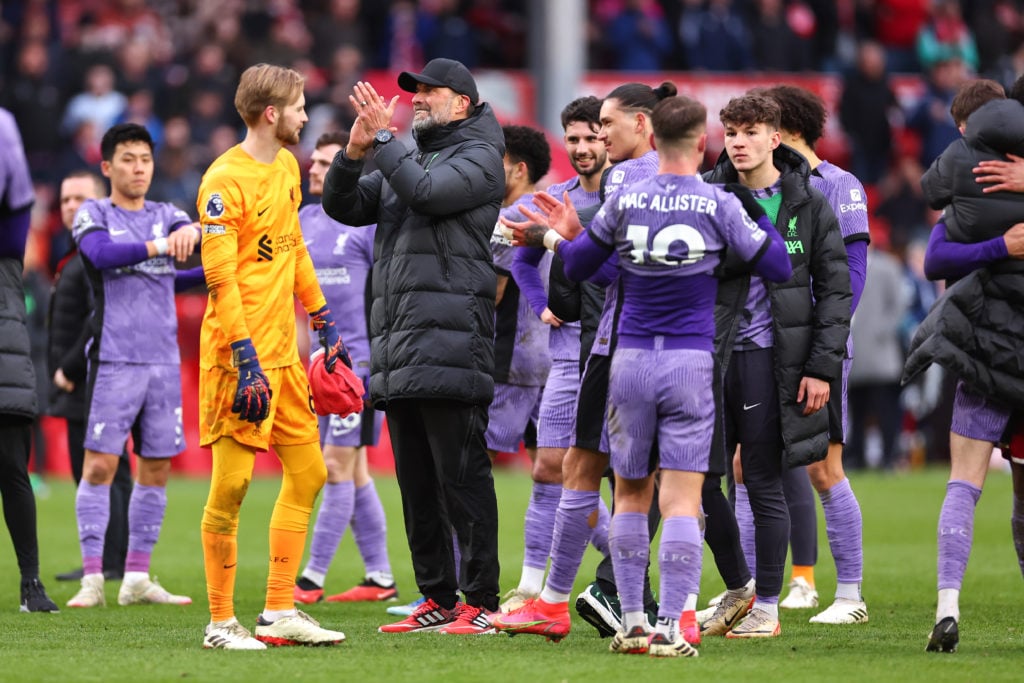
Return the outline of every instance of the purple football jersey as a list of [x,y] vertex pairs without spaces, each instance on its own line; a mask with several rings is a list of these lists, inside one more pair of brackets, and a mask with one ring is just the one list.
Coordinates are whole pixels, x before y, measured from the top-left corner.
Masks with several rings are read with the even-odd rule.
[[[770,348],[774,342],[774,336],[769,295],[763,279],[755,274],[751,274],[748,293],[736,335],[734,348],[738,350],[762,348]],[[762,202],[772,222],[777,224],[777,211],[780,200],[781,178],[769,188],[751,190],[754,197],[760,200],[774,199],[775,211],[770,210],[769,201]]]
[[[541,321],[531,308],[526,296],[521,294],[518,299],[517,318],[515,328],[515,337],[504,383],[522,386],[543,386],[552,363],[549,348],[549,326]],[[496,269],[504,274],[510,273],[515,248],[502,233],[503,226],[498,221],[492,234],[490,245]],[[529,193],[520,197],[512,204],[501,209],[500,216],[512,221],[523,221],[527,218],[518,208],[524,204],[531,205],[533,195]],[[539,266],[542,282],[547,282],[551,259],[551,254],[545,254]],[[501,341],[496,339],[496,346],[501,346]],[[510,287],[515,284],[510,277]]]
[[34,200],[34,191],[19,130],[12,114],[6,110],[0,108],[0,148],[3,152],[0,156],[0,194],[1,208],[14,212],[30,206]]
[[[152,257],[132,265],[98,270],[90,266],[90,283],[97,301],[92,315],[99,317],[99,333],[92,343],[99,343],[99,360],[138,363],[181,364],[177,338],[177,316],[174,297],[175,269],[171,255]],[[142,209],[133,212],[113,205],[109,197],[98,200],[86,200],[76,214],[72,231],[76,243],[87,233],[98,230],[106,231],[114,243],[143,242],[167,236],[179,227],[193,223],[188,214],[169,203],[145,201]]]
[[[614,198],[615,193],[635,182],[649,178],[657,174],[658,168],[658,158],[655,151],[651,151],[639,157],[618,163],[609,170],[605,186],[605,205]],[[604,306],[594,342],[590,354],[605,356],[609,355],[617,303],[618,279],[607,286]]]
[[869,238],[869,222],[866,192],[861,182],[854,175],[824,160],[810,176],[811,185],[825,196],[837,217],[844,241],[850,241],[850,237]]
[[751,262],[765,245],[767,235],[747,214],[735,196],[694,176],[663,174],[629,185],[604,204],[589,228],[591,239],[614,247],[619,256],[622,304],[618,333],[622,335],[695,337],[693,348],[710,350],[714,334],[713,312],[717,282],[713,275],[725,247],[729,246],[743,260]]
[[[365,290],[373,263],[373,246],[375,226],[353,227],[342,224],[327,216],[320,204],[303,206],[298,213],[305,244],[314,265],[320,286],[335,320],[338,331],[348,348],[357,375],[364,377],[369,373],[369,346],[365,300]],[[319,348],[319,337],[311,331],[311,349]]]

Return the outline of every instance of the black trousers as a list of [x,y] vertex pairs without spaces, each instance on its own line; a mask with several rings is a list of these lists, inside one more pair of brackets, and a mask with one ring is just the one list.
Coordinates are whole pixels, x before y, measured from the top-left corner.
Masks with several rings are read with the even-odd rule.
[[39,558],[37,532],[36,505],[28,473],[28,465],[31,449],[32,420],[11,416],[0,416],[0,495],[2,499],[5,521],[14,547],[22,580],[39,578]]
[[[129,461],[126,452],[120,459],[111,488],[110,497],[110,515],[104,543],[103,571],[123,571],[128,547],[128,511],[133,484]],[[81,481],[84,462],[84,443],[86,424],[84,420],[66,419],[69,456],[72,472],[76,486]]]
[[[790,519],[783,488],[782,441],[778,392],[774,374],[773,352],[771,348],[733,353],[725,378],[724,398],[726,453],[733,453],[737,444],[741,445],[741,464],[755,523],[756,558],[756,581],[758,594],[767,597],[780,595],[790,532]],[[721,506],[716,506],[720,513],[707,516],[706,538],[718,564],[724,561],[735,561],[736,539],[731,538],[732,533],[738,533],[734,517],[731,522],[722,519]],[[705,495],[712,494],[712,489],[721,485],[717,478],[709,477],[705,483]],[[727,573],[734,578],[743,572],[734,568]]]
[[463,563],[462,588],[468,604],[494,610],[498,608],[499,564],[497,548],[498,512],[490,461],[484,438],[488,420],[486,407],[445,399],[400,399],[388,402],[386,413],[395,459],[397,479],[401,491],[406,532],[418,586],[422,594],[446,608],[454,607],[459,587],[454,560],[452,529],[456,531]]

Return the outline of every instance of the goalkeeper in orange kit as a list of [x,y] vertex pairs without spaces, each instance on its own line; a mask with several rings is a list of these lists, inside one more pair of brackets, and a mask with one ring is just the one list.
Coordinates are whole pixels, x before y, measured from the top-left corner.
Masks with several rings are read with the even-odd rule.
[[[330,370],[339,362],[352,365],[322,294],[300,230],[297,211],[302,198],[297,160],[283,145],[296,144],[306,118],[302,75],[290,69],[260,63],[242,73],[234,104],[248,127],[245,139],[215,160],[202,178],[197,203],[203,235],[202,256],[210,295],[202,326],[200,353],[200,445],[212,448],[211,486],[201,525],[211,620],[205,631],[204,648],[263,649],[270,645],[324,645],[342,642],[345,634],[323,628],[312,618],[294,608],[293,588],[303,553],[311,510],[327,475],[319,444],[318,425],[305,371],[298,355],[292,298],[297,296],[308,313],[325,349],[325,366]],[[283,470],[283,483],[271,517],[269,536],[269,572],[265,607],[257,619],[254,635],[235,619],[233,600],[237,555],[238,514],[252,476],[256,452],[274,448]]]

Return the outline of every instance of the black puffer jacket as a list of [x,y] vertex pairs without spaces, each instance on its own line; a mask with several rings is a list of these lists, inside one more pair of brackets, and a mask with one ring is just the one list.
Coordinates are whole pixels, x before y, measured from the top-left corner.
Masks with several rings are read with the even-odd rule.
[[998,399],[1018,410],[1024,409],[1024,356],[1021,352],[1021,341],[1024,337],[1024,274],[1019,272],[1019,262],[1009,262],[977,270],[950,287],[936,303],[915,333],[905,366],[902,381],[905,385],[933,362],[938,363],[981,394]]
[[92,334],[90,322],[93,303],[84,263],[77,249],[66,257],[58,271],[51,298],[48,316],[48,339],[47,360],[51,375],[59,368],[69,380],[75,384],[75,390],[69,394],[50,382],[48,414],[74,420],[84,420],[86,415],[85,390],[87,371],[85,347]]
[[[836,217],[824,196],[809,185],[809,167],[805,159],[789,147],[782,145],[774,153],[774,164],[782,173],[782,202],[776,222],[790,252],[794,276],[784,283],[764,282],[768,290],[773,321],[775,376],[779,391],[784,459],[787,466],[794,467],[824,459],[828,445],[828,411],[823,409],[810,416],[803,416],[803,405],[796,402],[800,380],[807,376],[831,382],[840,374],[850,328],[852,295],[846,251]],[[749,273],[729,277],[727,273],[720,284],[715,310],[716,328],[716,358],[723,375],[727,369],[749,287]],[[706,181],[720,183],[739,182],[735,168],[723,151],[714,169],[703,176]],[[716,473],[715,458],[724,458],[724,439],[716,439],[711,472]]]
[[30,344],[26,322],[26,309],[22,275],[23,265],[20,259],[4,257],[0,259],[0,415],[31,419],[37,415],[38,405],[35,375],[30,352]]
[[1024,220],[1024,194],[1009,192],[983,193],[984,185],[976,182],[972,169],[982,160],[1004,160],[1007,153],[1024,155],[1024,105],[1013,99],[989,101],[973,113],[968,119],[964,137],[950,144],[922,177],[921,182],[926,200],[933,209],[946,209],[945,221],[949,241],[973,243],[1003,235],[1011,226]]
[[348,159],[342,150],[335,158],[324,184],[323,207],[330,217],[349,225],[376,224],[370,319],[371,355],[370,395],[378,408],[395,398],[448,398],[486,406],[493,398],[495,277],[489,243],[504,194],[504,135],[489,105],[481,103],[470,117],[417,136],[417,149],[409,150],[397,139],[378,148],[373,158],[379,170],[360,178],[363,162]]

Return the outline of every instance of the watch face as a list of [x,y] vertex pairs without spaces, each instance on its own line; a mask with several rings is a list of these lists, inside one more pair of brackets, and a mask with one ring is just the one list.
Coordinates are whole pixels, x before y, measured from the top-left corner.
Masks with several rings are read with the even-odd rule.
[[391,132],[387,130],[383,129],[376,132],[375,137],[375,141],[379,143],[385,143],[391,140],[393,136]]

